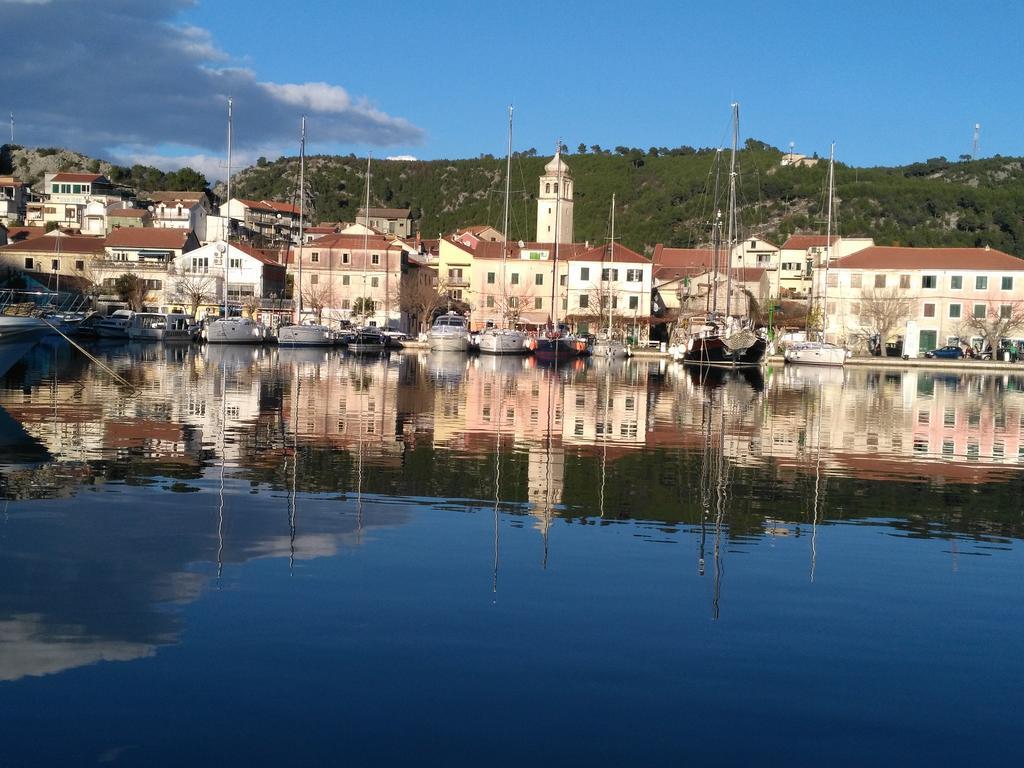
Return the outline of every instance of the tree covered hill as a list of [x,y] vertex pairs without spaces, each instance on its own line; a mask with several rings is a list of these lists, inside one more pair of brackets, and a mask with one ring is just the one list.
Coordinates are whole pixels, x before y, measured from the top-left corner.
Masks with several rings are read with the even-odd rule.
[[[923,246],[990,246],[1024,257],[1024,160],[997,157],[974,161],[949,161],[939,158],[903,167],[857,168],[836,164],[837,229],[845,236],[871,236],[880,244]],[[609,235],[609,216],[612,193],[616,196],[616,238],[635,250],[649,253],[658,241],[673,246],[696,246],[708,241],[715,210],[728,207],[728,152],[686,149],[620,149],[616,153],[590,151],[566,155],[574,179],[576,240],[602,243]],[[421,161],[372,161],[370,205],[411,208],[425,238],[472,224],[490,224],[501,230],[503,215],[505,159],[486,156],[477,159]],[[780,167],[781,151],[751,139],[738,154],[737,194],[741,237],[758,235],[778,244],[795,231],[824,231],[827,161],[812,167]],[[352,221],[365,199],[365,158],[316,156],[306,159],[307,202],[318,221]],[[538,157],[532,152],[519,154],[512,160],[509,238],[530,240],[535,237],[537,181],[549,157]],[[298,158],[283,158],[246,169],[235,177],[235,189],[241,197],[294,199],[297,186]]]
[[[1024,258],[1024,159],[997,157],[976,160],[936,158],[906,166],[862,168],[836,164],[837,231],[845,236],[871,236],[880,244],[923,246],[991,246]],[[715,211],[728,207],[729,152],[685,147],[641,149],[618,147],[613,151],[581,146],[565,157],[575,180],[575,239],[599,244],[609,236],[609,214],[613,192],[616,197],[615,237],[628,247],[648,254],[658,242],[673,246],[696,246],[708,242]],[[370,206],[409,207],[425,238],[473,224],[503,225],[505,158],[485,156],[474,159],[420,161],[372,160]],[[827,162],[810,167],[780,167],[781,151],[751,138],[737,155],[737,197],[740,213],[740,237],[759,236],[779,244],[794,231],[824,231]],[[48,159],[54,170],[86,170],[106,173],[115,181],[142,191],[204,188],[207,180],[191,169],[168,173],[144,166],[122,167],[61,150],[9,148],[0,148],[0,173],[13,172],[31,182],[39,180]],[[306,166],[307,209],[312,221],[353,221],[365,198],[366,159],[349,156],[308,156]],[[535,237],[537,181],[548,158],[530,150],[516,154],[512,159],[509,238],[531,240]],[[299,158],[283,157],[273,161],[261,160],[234,175],[233,194],[239,197],[296,200]],[[214,189],[223,196],[223,184]]]

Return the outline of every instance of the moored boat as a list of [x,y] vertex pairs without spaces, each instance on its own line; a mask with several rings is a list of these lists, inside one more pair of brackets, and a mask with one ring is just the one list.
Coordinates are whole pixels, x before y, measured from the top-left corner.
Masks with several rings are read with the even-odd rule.
[[133,340],[148,341],[172,341],[187,342],[191,340],[192,332],[188,316],[180,313],[151,313],[142,312],[134,314],[128,325],[128,337]]
[[390,346],[390,338],[377,327],[367,327],[357,330],[349,339],[347,345],[348,351],[354,354],[381,354],[388,351]]
[[506,354],[524,354],[530,351],[526,344],[528,337],[525,332],[512,329],[487,328],[479,334],[478,348],[481,353],[501,355]]
[[203,330],[202,334],[207,343],[260,344],[265,340],[265,330],[263,326],[248,318],[218,318],[209,322]]
[[109,338],[128,339],[128,328],[135,313],[130,310],[120,309],[97,321],[93,327],[97,336],[101,338]]
[[463,316],[452,312],[448,312],[437,317],[428,334],[429,345],[432,351],[449,351],[464,352],[468,350],[469,343],[468,320]]
[[306,325],[292,324],[279,327],[277,333],[277,341],[280,346],[328,346],[334,343],[334,336],[327,327],[319,324],[310,324]]

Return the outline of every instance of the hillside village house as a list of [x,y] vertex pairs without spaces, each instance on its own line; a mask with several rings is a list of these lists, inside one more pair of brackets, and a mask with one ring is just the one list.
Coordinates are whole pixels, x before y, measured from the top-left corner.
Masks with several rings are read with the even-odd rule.
[[[232,198],[221,208],[221,214],[230,220],[230,234],[239,236],[250,241],[257,246],[267,246],[298,242],[299,218],[299,209],[294,204],[268,200],[252,200]],[[211,233],[207,232],[207,237],[212,237]]]
[[45,201],[27,203],[25,224],[43,226],[52,223],[64,229],[82,230],[86,205],[91,201],[97,201],[105,205],[120,202],[123,196],[106,177],[100,174],[63,172],[44,175],[43,194],[48,197]]
[[28,199],[28,190],[25,184],[12,175],[0,175],[0,224],[9,225],[15,221],[24,221]]
[[[725,270],[725,249],[717,253],[711,248],[669,248],[660,244],[655,247],[653,258],[653,271],[654,313],[663,319],[669,313],[683,315],[700,314],[713,310],[725,314],[727,310],[735,317],[748,317],[753,310],[762,311],[772,299],[769,270],[754,267],[734,269],[731,282]],[[715,271],[716,255],[719,269]]]
[[368,209],[361,207],[358,211],[356,223],[368,226],[380,233],[405,238],[414,236],[414,229],[410,209],[406,208],[376,208],[372,207]]
[[[395,238],[379,235],[338,234],[325,236],[299,248],[291,248],[288,257],[288,269],[297,290],[301,290],[304,308],[308,311],[322,310],[322,319],[326,322],[365,320],[366,324],[397,329],[407,325],[408,319],[403,316],[400,306],[402,285],[409,270],[409,253]],[[373,314],[357,312],[362,306],[358,299],[368,299],[372,304]],[[300,255],[302,272],[300,284],[297,266]],[[422,279],[417,271],[415,279]]]
[[124,228],[115,230],[105,239],[103,257],[93,258],[86,275],[100,286],[100,298],[113,301],[119,298],[114,290],[115,281],[123,274],[134,274],[142,281],[145,289],[143,301],[146,309],[157,308],[166,304],[165,284],[169,275],[171,264],[180,256],[199,247],[198,240],[191,231],[144,228]]
[[145,196],[149,199],[148,209],[152,212],[153,226],[159,228],[182,229],[193,231],[200,242],[207,242],[207,219],[212,210],[208,195],[204,192],[168,191],[151,193]]
[[[43,286],[50,290],[56,290],[58,276],[64,282],[62,291],[66,291],[71,286],[87,289],[86,283],[92,283],[93,260],[105,258],[104,239],[100,238],[67,234],[55,231],[45,235],[11,243],[0,248],[0,278],[8,285],[21,279],[26,285]],[[75,278],[71,282],[66,278]]]
[[227,297],[229,305],[235,309],[260,306],[269,313],[283,302],[286,290],[286,267],[267,254],[244,244],[219,242],[213,242],[183,253],[172,260],[168,271],[165,302],[174,304],[190,314],[195,306],[197,318],[222,316],[225,291],[225,275],[227,278]]
[[[921,352],[963,339],[978,344],[981,338],[970,322],[972,318],[1024,316],[1024,260],[990,248],[920,248],[873,246],[832,261],[826,281],[824,269],[815,271],[815,295],[826,295],[827,339],[864,345],[867,337],[875,332],[878,317],[897,307],[899,316],[883,343],[909,332],[914,333]],[[1024,330],[1018,330],[1015,335],[1024,339]]]
[[[108,234],[116,229],[127,228],[140,228],[151,227],[153,223],[152,215],[147,209],[133,208],[127,208],[112,206],[105,209],[105,230],[100,234]],[[87,207],[87,216],[89,215]]]
[[778,255],[779,269],[775,295],[779,297],[809,297],[813,282],[814,270],[822,266],[826,251],[829,251],[830,260],[842,258],[863,249],[875,245],[872,238],[845,238],[834,235],[829,239],[826,235],[812,234],[793,234],[781,247]]

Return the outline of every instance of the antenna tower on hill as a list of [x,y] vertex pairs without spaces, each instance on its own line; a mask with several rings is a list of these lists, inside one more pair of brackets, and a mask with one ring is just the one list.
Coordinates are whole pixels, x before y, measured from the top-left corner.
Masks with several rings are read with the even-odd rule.
[[974,123],[972,153],[972,159],[978,159],[979,153],[980,123]]

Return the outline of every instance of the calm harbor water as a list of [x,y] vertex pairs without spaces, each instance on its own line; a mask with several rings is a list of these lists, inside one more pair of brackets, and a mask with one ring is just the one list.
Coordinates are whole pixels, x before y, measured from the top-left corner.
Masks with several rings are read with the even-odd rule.
[[542,765],[625,764],[951,765],[1007,762],[1020,746],[1019,712],[1024,711],[1023,601],[1024,377],[890,371],[770,369],[763,376],[699,375],[668,362],[588,363],[552,371],[527,360],[419,354],[360,360],[336,351],[98,344],[91,351],[134,386],[130,389],[66,346],[41,346],[6,375],[0,392],[0,723],[0,765],[352,764]]

